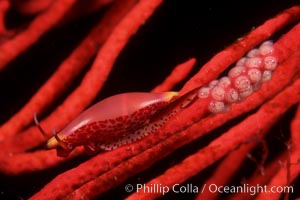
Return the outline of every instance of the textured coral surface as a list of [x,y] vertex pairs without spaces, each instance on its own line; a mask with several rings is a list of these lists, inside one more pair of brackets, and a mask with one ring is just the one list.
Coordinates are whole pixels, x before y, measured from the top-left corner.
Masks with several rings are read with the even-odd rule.
[[[135,0],[93,0],[88,4],[73,0],[48,0],[40,4],[36,1],[0,0],[0,136],[0,199],[10,198],[21,199],[151,199],[158,198],[215,199],[219,198],[248,199],[254,195],[241,193],[179,192],[168,193],[143,191],[135,193],[138,184],[159,185],[171,188],[176,184],[201,188],[205,185],[212,184],[235,186],[245,184],[293,186],[293,193],[255,194],[258,199],[300,198],[299,154],[300,110],[299,104],[300,46],[300,7],[295,7],[275,23],[267,21],[287,9],[297,5],[297,1],[231,2],[206,1],[154,0],[139,1]],[[208,103],[204,98],[195,100],[192,95],[182,110],[155,134],[149,136],[134,144],[94,155],[87,155],[82,148],[76,148],[68,158],[57,157],[55,150],[47,150],[44,145],[46,140],[33,123],[33,113],[37,112],[42,125],[50,138],[52,129],[60,130],[87,107],[111,95],[128,92],[178,91],[182,94],[226,75],[237,60],[266,40],[271,40],[279,51],[278,59],[279,65],[270,80],[239,104],[233,103],[230,111],[218,114],[207,113]],[[125,192],[129,183],[134,187],[133,191]]]

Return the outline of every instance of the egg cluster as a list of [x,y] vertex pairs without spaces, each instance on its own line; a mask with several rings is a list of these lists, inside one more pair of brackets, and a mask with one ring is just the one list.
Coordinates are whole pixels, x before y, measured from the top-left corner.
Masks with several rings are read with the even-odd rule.
[[208,109],[213,113],[219,113],[228,111],[230,104],[238,102],[244,99],[248,96],[252,94],[255,90],[259,89],[262,83],[267,81],[271,79],[272,75],[272,71],[276,68],[278,64],[277,59],[275,56],[273,44],[271,41],[266,41],[257,48],[249,51],[247,55],[239,60],[233,68],[229,71],[228,76],[222,78],[218,80],[213,80],[206,86],[200,88],[198,94],[198,98],[210,98]]

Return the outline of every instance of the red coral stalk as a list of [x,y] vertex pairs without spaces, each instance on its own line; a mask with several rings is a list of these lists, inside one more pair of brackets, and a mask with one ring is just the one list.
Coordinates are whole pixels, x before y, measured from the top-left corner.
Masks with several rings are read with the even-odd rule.
[[[277,156],[276,157],[273,161],[266,166],[265,167],[264,165],[263,174],[261,170],[257,170],[253,173],[250,178],[243,181],[241,182],[250,186],[254,186],[258,185],[263,186],[267,184],[274,175],[282,166],[280,163],[282,161],[286,160],[287,153],[285,151]],[[245,200],[249,199],[250,196],[254,198],[256,194],[250,194],[246,192],[245,193],[241,193],[231,194],[228,198],[228,199],[233,200],[238,199]]]
[[[256,142],[250,142],[252,143],[244,144],[242,145],[228,155],[224,159],[218,166],[211,177],[207,180],[205,182],[206,185],[214,184],[216,185],[223,186],[228,185],[229,182],[239,168],[240,168],[248,154],[257,144]],[[213,193],[208,190],[204,190],[204,191],[198,194],[196,198],[197,200],[206,199],[217,199],[220,194],[221,193]]]
[[32,152],[15,154],[13,153],[9,154],[3,153],[0,154],[0,161],[1,159],[0,168],[2,173],[9,175],[17,175],[22,174],[39,171],[56,166],[57,165],[73,158],[77,156],[83,152],[83,148],[76,148],[68,158],[64,158],[56,156],[56,151],[47,150],[43,150]]
[[44,11],[48,9],[54,1],[55,0],[43,0],[45,1],[28,0],[24,1],[20,0],[12,0],[12,6],[20,12],[20,13],[29,15],[33,15]]
[[[210,127],[202,127],[206,124],[201,122],[200,126],[202,131],[199,131],[199,126],[195,127],[195,131],[191,131],[189,139],[181,137],[186,133],[179,134],[182,136],[173,135],[172,140],[166,140],[156,147],[144,152],[137,157],[132,158],[129,162],[133,164],[128,165],[128,162],[124,162],[118,167],[113,169],[113,171],[106,173],[98,178],[97,181],[91,182],[89,186],[87,185],[83,186],[81,190],[78,191],[78,195],[88,192],[86,188],[98,188],[99,191],[99,184],[103,190],[97,192],[103,192],[125,180],[129,176],[147,167],[151,166],[152,163],[168,154],[180,146],[194,139],[199,136],[198,132],[206,132]],[[211,126],[211,124],[220,120],[221,122],[216,124],[223,123],[236,116],[236,112],[240,114],[255,107],[264,101],[265,99],[274,95],[288,84],[290,79],[291,79],[298,74],[298,70],[296,66],[299,64],[298,54],[295,55],[279,68],[274,75],[272,83],[269,84],[264,87],[258,92],[244,102],[243,104],[235,105],[231,114],[214,116],[215,120],[214,121],[212,116],[207,118],[208,125]],[[96,156],[93,160],[94,163],[98,158],[98,163],[97,167],[91,163],[87,163],[86,170],[91,172],[90,166],[94,166],[93,171],[94,174],[100,174],[116,165],[116,160],[123,161],[131,156],[156,143],[158,141],[154,138],[150,136],[142,141],[142,142],[130,145],[130,148],[124,147],[111,152]],[[55,187],[56,183],[60,182],[61,183],[65,181],[65,177],[71,178],[70,174],[68,172],[64,175],[60,176],[42,190],[40,194],[41,196],[51,190],[50,188]],[[77,175],[70,183],[77,185],[76,180],[83,183],[88,180],[88,178],[81,177],[79,180]],[[77,174],[79,169],[72,170],[72,174]],[[157,135],[154,137],[161,139],[166,136]],[[176,126],[177,129],[179,121],[172,121]],[[117,174],[123,177],[117,176],[118,180],[112,181]],[[109,155],[110,159],[108,161],[104,158]],[[102,163],[106,166],[103,170],[101,163]],[[95,195],[93,189],[90,195]],[[195,103],[188,109],[195,110],[191,107],[197,103]],[[186,119],[188,122],[191,118],[187,117]],[[292,35],[287,35],[286,40]],[[127,167],[132,167],[129,172]],[[80,167],[83,171],[85,167]],[[139,165],[144,162],[143,166]],[[287,81],[286,77],[290,77]],[[219,119],[223,116],[223,120]],[[185,123],[184,119],[181,123]],[[107,183],[111,180],[110,184]],[[287,51],[286,49],[281,51]],[[289,70],[285,69],[289,67]]]
[[168,77],[160,84],[154,88],[151,92],[161,92],[170,91],[174,86],[185,78],[186,78],[189,73],[192,69],[192,68],[195,64],[196,60],[197,59],[193,58],[185,62],[176,66]]
[[281,187],[278,189],[286,188],[286,190],[281,192],[263,192],[258,195],[257,199],[263,200],[264,199],[279,199],[282,193],[286,193],[285,194],[288,200],[289,193],[293,193],[295,188],[292,189],[292,187],[288,188],[286,187],[291,186],[291,184],[300,173],[300,134],[299,136],[300,130],[300,106],[298,106],[297,112],[291,124],[291,139],[292,143],[288,148],[289,154],[289,158],[286,163],[286,166],[282,167],[276,174],[269,183],[267,187],[269,189],[270,189],[275,186],[276,187]]
[[[68,13],[66,13],[65,17],[60,23],[61,26],[67,22],[78,19],[89,14],[93,13],[106,6],[110,6],[114,1],[116,2],[118,1],[112,0],[90,0],[88,4],[84,1],[78,1],[72,8]],[[115,14],[118,15],[117,11]]]
[[[135,1],[131,1],[118,1],[107,13],[102,19],[91,31],[81,43],[71,54],[68,58],[66,58],[56,71],[50,78],[36,93],[24,107],[5,123],[0,128],[0,141],[8,137],[15,135],[25,127],[32,123],[32,117],[27,117],[32,115],[35,111],[39,114],[43,112],[50,104],[54,102],[56,98],[66,90],[68,86],[85,67],[87,64],[97,52],[99,46],[103,44],[115,26],[124,16],[133,5]],[[66,124],[67,120],[63,123]]]
[[20,34],[13,38],[12,40],[8,41],[0,46],[0,70],[4,68],[6,65],[8,63],[18,56],[18,55],[24,51],[31,45],[37,41],[43,34],[53,27],[63,18],[65,13],[71,8],[76,1],[74,0],[61,0],[55,2],[48,10],[37,17],[29,26],[29,27]]
[[0,1],[0,37],[3,37],[3,33],[4,35],[7,31],[6,27],[5,26],[5,16],[10,6],[10,2],[7,0],[3,0],[5,1]]
[[[127,42],[130,37],[136,32],[139,27],[146,19],[150,15],[149,10],[145,9],[140,12],[136,11],[132,11],[133,15],[127,15],[114,29],[112,33],[100,50],[90,70],[86,74],[78,88],[72,93],[68,97],[60,106],[43,121],[41,122],[46,130],[51,130],[53,126],[60,130],[67,123],[85,109],[94,99],[102,87],[112,68],[116,58]],[[41,134],[37,128],[31,128],[21,133],[16,137],[11,138],[1,143],[0,146],[5,145],[7,149],[14,152],[23,151],[34,147],[45,141],[41,136]],[[146,5],[152,9],[152,3],[145,2]],[[23,143],[17,146],[13,144],[19,141],[23,141]]]
[[206,63],[196,75],[188,81],[182,89],[180,93],[185,93],[195,88],[206,84],[210,81],[217,78],[228,66],[232,64],[252,48],[257,45],[263,41],[267,40],[270,36],[284,27],[300,18],[300,6],[295,6],[291,8],[284,11],[277,16],[265,22],[265,23],[258,27],[240,40],[214,56],[210,61]]
[[[28,172],[33,171],[49,168],[62,162],[66,160],[61,158],[58,159],[56,155],[52,152],[44,151],[40,151],[32,153],[19,153],[15,154],[10,151],[9,153],[4,153],[0,156],[0,160],[3,160],[2,164],[0,164],[0,168],[3,173],[8,174],[20,174]],[[171,74],[167,77],[165,81],[152,92],[159,92],[168,91],[177,83],[184,79],[190,71],[195,63],[195,59],[191,59],[186,62],[175,67]],[[78,152],[83,152],[77,149],[72,155],[69,159],[79,154]],[[41,163],[44,163],[43,167],[42,168]],[[10,147],[6,147],[7,149],[11,149]],[[19,162],[15,162],[16,159]],[[121,7],[124,8],[124,5]]]
[[[300,24],[297,24],[285,35],[275,43],[275,53],[280,65],[273,74],[272,80],[264,85],[251,96],[237,104],[233,104],[230,112],[215,115],[210,113],[207,106],[208,101],[201,99],[196,99],[196,93],[179,105],[174,106],[178,111],[161,129],[137,142],[124,146],[112,151],[102,152],[74,168],[60,174],[34,195],[30,199],[71,199],[94,198],[120,184],[130,177],[150,167],[155,163],[169,155],[180,147],[193,141],[237,117],[243,114],[249,114],[246,119],[219,137],[214,139],[210,144],[167,170],[162,174],[152,179],[147,185],[153,183],[171,187],[175,183],[182,183],[208,166],[226,155],[233,154],[220,167],[228,165],[232,162],[242,162],[245,154],[250,151],[257,142],[257,138],[263,137],[267,131],[290,106],[299,102],[300,96],[299,90],[300,86],[300,43],[299,39],[300,31]],[[82,44],[61,66],[65,71],[58,71],[43,87],[22,111],[0,129],[3,133],[0,144],[0,171],[8,175],[15,175],[43,170],[67,161],[56,156],[54,151],[34,149],[45,140],[36,127],[32,126],[20,133],[16,134],[32,121],[33,112],[43,113],[46,107],[52,103],[58,95],[62,93],[66,84],[59,81],[68,69],[71,70],[72,63],[78,66],[76,73],[70,72],[67,82],[71,82],[97,50],[95,46],[106,40],[99,52],[90,70],[84,77],[78,88],[51,114],[40,123],[48,131],[53,127],[60,129],[91,103],[104,84],[112,68],[117,57],[130,38],[145,21],[163,1],[159,0],[147,0],[143,1],[129,0],[115,2],[110,14],[106,14],[102,23],[107,24],[112,30],[105,28],[101,30],[101,24],[97,24]],[[296,6],[287,10],[265,23],[237,42],[218,54],[201,69],[184,87],[179,93],[183,94],[200,86],[217,77],[248,50],[265,40],[288,24],[293,23],[300,19],[300,6]],[[6,45],[10,47],[18,37],[23,37],[30,32],[32,26],[39,27],[43,17],[52,13],[56,18],[42,26],[37,35],[30,36],[29,40],[17,47],[13,55],[4,60],[3,65],[18,55],[34,42],[50,28],[65,22],[84,13],[77,10],[81,3],[68,1],[54,1],[53,6],[40,13],[29,27],[11,40],[7,40],[0,48],[0,53]],[[299,165],[299,157],[293,157],[299,154],[297,146],[298,136],[292,133],[291,140],[294,144],[287,154],[282,153],[274,159],[277,160],[288,155],[287,166],[276,174],[275,160],[266,169],[267,177],[264,181],[272,178],[270,185],[277,183],[284,184],[283,179],[287,177],[286,183],[290,184],[299,173],[298,169],[293,167]],[[155,91],[168,90],[181,80],[186,77],[193,64],[194,60],[190,60],[173,71]],[[157,197],[162,194],[156,193],[145,194],[140,191],[132,195],[128,199],[150,198]],[[89,13],[98,8],[98,2],[106,4],[113,0],[95,0],[87,10]],[[53,11],[54,5],[59,5],[59,2],[69,2],[59,13]],[[299,132],[298,118],[294,119],[292,127],[293,132]],[[224,184],[230,177],[223,179],[211,177],[214,183]],[[78,147],[68,159],[71,159],[84,151]],[[233,152],[241,145],[246,148],[241,152]],[[232,198],[243,197],[238,194],[230,196]],[[126,13],[125,17],[116,25],[117,21]],[[253,114],[247,113],[255,109],[259,109]],[[260,178],[254,174],[255,182]],[[220,169],[220,173],[224,173],[224,169]],[[16,127],[13,122],[18,122]],[[255,143],[251,143],[254,137]],[[104,37],[110,34],[108,38]]]
[[[300,100],[300,92],[295,92],[300,90],[300,80],[297,80],[293,85],[287,88],[273,99],[262,106],[257,112],[246,119],[242,122],[231,129],[218,138],[216,139],[203,149],[185,159],[179,164],[169,169],[161,175],[147,183],[148,187],[151,184],[161,184],[170,188],[175,184],[182,183],[189,178],[199,172],[237,147],[241,144],[250,139],[267,131],[280,117],[289,108]],[[142,190],[132,195],[127,199],[146,199],[153,198],[163,195],[160,193],[144,193]],[[94,187],[88,188],[87,183],[83,192],[85,195],[84,191],[93,191]],[[93,181],[101,181],[102,177]],[[96,185],[92,183],[88,185]],[[257,124],[258,121],[262,123]]]
[[[8,146],[1,146],[11,151],[5,153],[0,154],[0,158],[3,162],[0,164],[0,168],[3,173],[15,175],[49,168],[59,164],[64,161],[66,161],[66,159],[58,158],[56,154],[52,152],[54,151],[48,152],[47,150],[43,150],[31,153],[13,153],[11,150],[12,148]],[[166,81],[168,82],[164,87],[160,87],[161,89],[165,88],[166,90],[166,85],[168,85],[168,87],[172,87],[174,83],[176,83],[184,78],[195,62],[195,58],[188,61],[175,67],[175,69],[167,79],[172,81]],[[78,149],[70,155],[72,156],[66,158],[69,159],[83,152]],[[185,69],[182,69],[182,66],[187,66],[189,70]],[[32,131],[32,128],[26,131]],[[15,148],[16,151],[21,151],[21,149],[18,150]],[[18,147],[22,146],[22,144],[19,144]],[[12,143],[16,144],[15,141]]]

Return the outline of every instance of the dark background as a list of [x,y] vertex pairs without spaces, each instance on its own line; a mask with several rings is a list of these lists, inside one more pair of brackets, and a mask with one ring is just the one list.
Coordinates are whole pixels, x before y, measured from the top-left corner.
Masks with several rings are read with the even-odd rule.
[[[194,73],[215,54],[242,36],[246,34],[253,28],[260,25],[283,10],[295,4],[300,1],[273,0],[257,1],[218,1],[166,0],[154,14],[129,42],[119,57],[109,78],[95,102],[114,94],[132,91],[149,91],[164,79],[176,65],[193,57],[197,57],[197,64],[192,73]],[[38,42],[12,62],[0,73],[0,122],[3,123],[23,106],[43,83],[48,79],[58,66],[77,45],[103,14],[103,10],[64,26],[54,29],[41,38]],[[73,162],[44,172],[12,177],[0,176],[0,199],[17,195],[27,198],[40,189],[43,185],[51,180],[53,176],[87,158],[79,158]],[[187,148],[180,149],[163,161],[156,164],[146,173],[139,174],[125,183],[145,182],[166,169],[199,148],[192,145]],[[7,20],[8,27],[13,27],[27,19],[13,11],[11,11]],[[112,195],[117,194],[120,199],[127,195],[124,190],[122,185],[101,198],[106,199],[111,199]],[[293,110],[291,110],[279,124],[280,130],[287,131]],[[201,173],[203,177],[195,177],[189,181],[199,185],[204,179],[205,175]],[[174,196],[170,194],[163,198],[192,198],[193,195]],[[72,91],[79,84],[82,77],[78,77],[68,91]],[[282,142],[275,139],[271,139],[273,146],[278,145],[284,148]],[[67,95],[67,93],[57,101],[56,105],[60,103]],[[299,196],[299,188],[292,197]],[[294,185],[300,186],[299,177]],[[179,84],[176,89],[180,88],[183,84]],[[45,178],[40,180],[41,175]]]

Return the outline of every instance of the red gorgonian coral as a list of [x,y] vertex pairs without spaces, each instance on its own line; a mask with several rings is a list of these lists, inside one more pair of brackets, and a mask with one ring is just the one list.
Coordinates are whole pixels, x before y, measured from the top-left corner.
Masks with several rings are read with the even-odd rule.
[[[300,66],[300,7],[293,2],[250,4],[221,5],[211,1],[209,7],[196,6],[192,1],[132,0],[93,0],[89,1],[61,0],[37,1],[1,0],[0,5],[1,20],[0,67],[2,124],[0,128],[0,146],[1,198],[14,195],[31,199],[110,199],[114,198],[143,199],[187,197],[201,199],[231,198],[246,199],[254,197],[259,199],[299,198],[300,112],[299,104],[300,94],[299,70]],[[147,91],[158,92],[174,90],[175,85],[181,96],[194,89],[207,86],[213,79],[218,79],[228,73],[234,83],[238,78],[230,71],[237,61],[254,48],[258,47],[266,40],[272,41],[278,67],[273,71],[271,80],[259,85],[248,94],[249,90],[239,90],[239,103],[232,102],[231,109],[221,113],[215,112],[218,104],[211,107],[212,99],[227,104],[229,100],[224,100],[222,88],[210,88],[211,98],[196,98],[194,94],[187,98],[180,110],[153,133],[136,142],[108,151],[101,151],[92,156],[86,155],[82,147],[76,147],[67,158],[58,157],[55,150],[47,150],[44,146],[46,140],[33,122],[33,113],[38,113],[42,125],[50,138],[52,127],[59,131],[89,106],[103,98],[118,93],[133,91]],[[242,73],[244,82],[262,79],[258,71],[248,73],[255,65],[242,64],[247,70],[247,78]],[[276,189],[275,193],[256,190],[252,186],[265,186],[267,190]],[[258,54],[252,52],[247,56],[266,59],[263,53]],[[238,186],[243,186],[244,191],[234,192]],[[231,190],[225,193],[224,186],[229,186]]]

